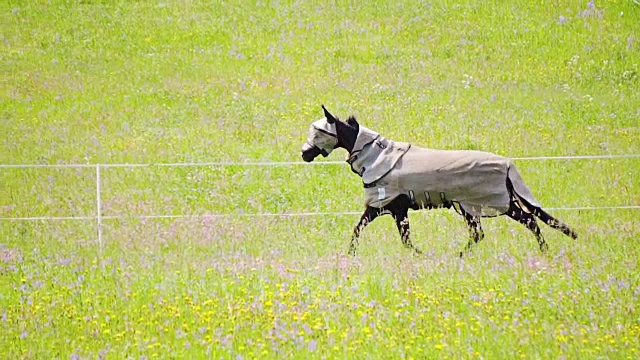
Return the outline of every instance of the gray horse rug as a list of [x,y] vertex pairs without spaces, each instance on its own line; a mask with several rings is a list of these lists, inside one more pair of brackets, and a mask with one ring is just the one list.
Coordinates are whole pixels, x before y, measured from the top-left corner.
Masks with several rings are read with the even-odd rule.
[[452,151],[428,149],[386,139],[376,132],[360,125],[356,142],[347,161],[354,172],[362,177],[366,194],[365,205],[381,209],[401,194],[407,195],[411,201],[413,208],[452,207],[474,216],[495,216],[505,214],[509,208],[512,199],[510,194],[509,187],[521,198],[534,207],[540,207],[521,177],[513,163],[507,158],[487,152],[463,150]]

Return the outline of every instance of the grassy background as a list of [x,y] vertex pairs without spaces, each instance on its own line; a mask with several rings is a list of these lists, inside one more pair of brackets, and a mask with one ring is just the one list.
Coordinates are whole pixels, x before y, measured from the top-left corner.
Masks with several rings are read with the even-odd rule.
[[[229,161],[296,161],[309,124],[321,116],[320,103],[342,118],[353,114],[365,125],[391,138],[435,148],[488,150],[508,156],[530,156],[640,153],[639,7],[631,1],[539,1],[497,2],[462,1],[354,3],[350,1],[316,2],[191,2],[10,1],[0,4],[3,27],[0,138],[0,164],[151,163]],[[428,253],[426,258],[411,257],[402,247],[391,219],[381,218],[365,230],[356,259],[345,255],[355,216],[194,218],[104,220],[103,247],[97,246],[95,221],[0,221],[0,353],[3,358],[203,357],[244,358],[638,358],[640,351],[638,210],[557,212],[582,236],[575,242],[545,227],[550,253],[541,256],[532,236],[522,227],[503,218],[484,221],[487,238],[463,261],[454,257],[466,242],[466,230],[459,216],[445,211],[411,213],[414,242]],[[186,167],[104,168],[102,172],[103,216],[360,211],[363,192],[358,178],[341,165],[281,167]],[[637,159],[548,161],[518,161],[520,171],[542,204],[548,207],[640,205],[640,163]],[[1,169],[0,174],[0,217],[95,215],[95,170],[91,168]],[[329,160],[341,160],[345,154],[337,150]]]

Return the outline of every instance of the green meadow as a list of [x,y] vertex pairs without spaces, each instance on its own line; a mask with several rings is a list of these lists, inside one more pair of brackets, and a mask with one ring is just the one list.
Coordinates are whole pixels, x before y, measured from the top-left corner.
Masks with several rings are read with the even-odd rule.
[[[96,167],[0,167],[0,350],[1,359],[594,359],[640,359],[640,112],[640,4],[633,0],[591,1],[256,1],[9,1],[0,3],[1,36],[0,164],[105,164],[100,169],[100,227],[97,222]],[[486,238],[461,260],[457,255],[469,236],[463,219],[451,210],[410,212],[413,242],[426,253],[419,258],[404,248],[391,217],[381,217],[364,230],[357,256],[346,255],[352,230],[363,208],[362,183],[346,164],[320,163],[345,160],[341,150],[311,165],[297,163],[310,123],[322,117],[321,103],[342,119],[354,114],[360,123],[392,139],[440,149],[480,149],[511,157],[532,157],[636,154],[625,158],[516,160],[520,173],[544,208],[579,232],[575,241],[541,224],[550,251],[542,255],[531,232],[505,217],[482,220]],[[233,165],[163,166],[157,164],[215,162]],[[116,164],[152,164],[147,166],[108,166]]]

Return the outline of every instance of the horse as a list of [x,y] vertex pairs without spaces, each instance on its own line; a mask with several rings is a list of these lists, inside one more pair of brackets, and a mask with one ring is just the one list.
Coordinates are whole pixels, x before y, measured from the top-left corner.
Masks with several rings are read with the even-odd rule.
[[322,105],[324,117],[311,124],[308,137],[302,148],[301,158],[306,162],[311,162],[319,155],[326,157],[335,149],[342,148],[348,152],[347,162],[353,171],[362,178],[366,196],[364,212],[353,231],[348,253],[355,256],[361,232],[370,223],[381,215],[390,214],[395,220],[403,245],[419,254],[424,253],[411,242],[408,209],[416,210],[440,208],[454,209],[464,218],[469,230],[470,238],[464,250],[459,253],[460,257],[484,238],[480,218],[506,215],[522,224],[534,234],[541,252],[546,252],[548,248],[536,219],[574,239],[579,236],[569,226],[544,211],[524,182],[511,160],[493,153],[471,150],[437,150],[417,147],[407,143],[389,140],[372,130],[360,125],[353,115],[344,122],[333,115]]

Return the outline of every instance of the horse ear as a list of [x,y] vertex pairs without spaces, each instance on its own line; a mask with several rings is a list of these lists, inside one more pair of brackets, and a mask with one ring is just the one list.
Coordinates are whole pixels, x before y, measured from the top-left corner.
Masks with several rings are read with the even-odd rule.
[[328,111],[324,106],[325,105],[321,105],[322,108],[324,112],[325,118],[326,116],[327,121],[329,124],[333,124],[336,120],[336,118],[331,114]]
[[357,128],[359,127],[359,123],[356,120],[354,116],[350,116],[347,121],[347,123],[351,126],[355,128]]

